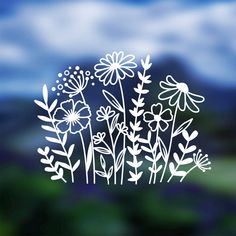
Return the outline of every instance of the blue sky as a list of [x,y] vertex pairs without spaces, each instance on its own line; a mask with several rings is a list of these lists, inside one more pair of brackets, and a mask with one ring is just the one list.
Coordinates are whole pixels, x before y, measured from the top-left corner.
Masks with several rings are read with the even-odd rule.
[[235,71],[236,65],[236,45],[235,41],[236,33],[236,6],[235,1],[207,1],[207,4],[201,4],[197,1],[174,1],[142,1],[138,4],[133,1],[8,1],[1,3],[0,30],[0,94],[4,96],[18,95],[23,96],[33,96],[40,93],[42,85],[55,80],[55,76],[62,68],[72,64],[81,64],[86,60],[95,61],[106,53],[116,50],[123,50],[129,53],[133,53],[139,58],[150,53],[156,64],[169,57],[177,58],[181,62],[199,78],[207,81],[217,86],[236,87]]

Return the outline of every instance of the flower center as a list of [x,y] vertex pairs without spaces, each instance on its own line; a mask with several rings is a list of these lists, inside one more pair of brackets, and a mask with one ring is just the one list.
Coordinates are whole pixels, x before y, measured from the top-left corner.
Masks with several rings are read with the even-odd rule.
[[79,120],[80,117],[78,113],[74,113],[74,112],[70,114],[69,114],[66,119],[69,123],[72,123]]
[[118,63],[112,63],[110,66],[110,70],[115,70],[120,68],[120,64]]
[[155,115],[154,117],[155,121],[160,122],[162,119],[160,115]]
[[178,83],[177,85],[177,89],[186,94],[189,92],[189,88],[188,88],[187,84],[183,83]]

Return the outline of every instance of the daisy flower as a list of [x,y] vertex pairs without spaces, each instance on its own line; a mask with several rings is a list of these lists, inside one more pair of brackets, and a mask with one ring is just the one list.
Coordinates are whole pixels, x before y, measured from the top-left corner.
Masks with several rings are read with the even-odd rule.
[[153,132],[157,130],[159,128],[162,130],[160,131],[165,131],[169,126],[168,122],[169,122],[174,118],[170,109],[163,110],[163,108],[162,104],[158,103],[151,106],[151,111],[149,112],[145,112],[143,116],[144,117],[144,121],[148,123],[148,125]]
[[115,111],[111,110],[111,107],[109,106],[108,105],[105,109],[102,105],[99,110],[96,112],[97,116],[97,121],[101,121],[100,122],[105,120],[109,120],[109,118],[113,117],[115,115]]
[[58,130],[62,133],[65,133],[69,131],[70,133],[74,134],[79,132],[84,129],[86,129],[90,121],[91,113],[90,109],[88,105],[80,101],[76,102],[76,103],[71,99],[61,103],[59,108],[56,109],[53,116],[54,118],[57,122],[56,126]]
[[201,171],[205,172],[207,170],[211,170],[211,167],[208,166],[212,164],[211,163],[208,158],[208,155],[204,155],[204,157],[201,150],[199,150],[197,154],[195,152],[193,155],[193,159],[196,165]]
[[190,92],[189,89],[188,85],[185,83],[178,83],[172,76],[168,75],[166,78],[166,82],[162,81],[160,83],[160,87],[165,90],[159,94],[159,99],[162,100],[169,100],[169,105],[172,106],[177,106],[179,110],[184,111],[185,111],[187,107],[188,109],[194,113],[198,113],[200,111],[197,105],[196,104],[204,102],[205,98],[201,96]]
[[95,66],[94,68],[96,72],[95,71],[95,76],[99,78],[99,81],[103,82],[104,86],[107,86],[108,84],[115,85],[119,79],[123,79],[127,76],[128,77],[134,77],[134,73],[132,69],[136,68],[137,64],[133,62],[135,58],[133,55],[124,55],[124,52],[114,52],[111,54],[107,54],[105,58],[100,59],[100,63],[96,65]]
[[97,135],[95,135],[93,136],[94,144],[96,144],[96,145],[102,142],[104,139],[106,135],[106,133],[104,132],[100,133],[102,132],[98,132]]

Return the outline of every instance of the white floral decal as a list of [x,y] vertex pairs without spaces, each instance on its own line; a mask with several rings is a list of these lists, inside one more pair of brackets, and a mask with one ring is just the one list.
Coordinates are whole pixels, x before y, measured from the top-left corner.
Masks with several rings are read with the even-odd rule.
[[[178,123],[178,114],[187,110],[193,113],[199,113],[199,104],[205,101],[204,97],[190,92],[190,87],[184,82],[178,82],[169,74],[164,81],[160,81],[160,92],[158,96],[159,100],[150,106],[146,106],[145,97],[149,92],[148,87],[151,82],[151,76],[148,72],[152,65],[149,55],[141,61],[140,71],[136,71],[137,64],[133,55],[126,55],[122,52],[114,52],[101,59],[94,67],[94,75],[89,71],[82,70],[79,66],[69,67],[63,73],[59,73],[56,85],[51,89],[59,97],[51,102],[47,85],[43,85],[43,101],[35,100],[37,105],[44,110],[44,114],[37,117],[44,123],[41,127],[49,134],[44,138],[53,145],[38,149],[38,153],[42,156],[41,161],[45,166],[45,171],[51,173],[51,180],[61,180],[66,183],[70,181],[75,183],[75,174],[79,171],[84,173],[86,184],[95,183],[102,177],[108,185],[112,183],[123,185],[124,180],[137,185],[140,179],[147,180],[149,184],[166,181],[170,182],[175,176],[181,183],[195,168],[205,172],[211,169],[208,155],[203,155],[200,148],[196,153],[197,147],[191,144],[193,140],[197,138],[198,134],[197,130],[189,132],[189,128],[193,121],[192,117],[182,123]],[[108,104],[92,112],[89,103],[85,100],[84,92],[89,86],[95,84],[96,79],[103,83],[104,88],[102,93]],[[134,89],[135,95],[130,98],[127,97],[133,94],[123,89],[125,78],[136,76],[137,85]],[[94,128],[98,123],[104,124],[105,129],[94,134]],[[120,96],[115,95],[107,90],[107,85],[117,88]],[[82,149],[83,159],[74,153]],[[146,166],[149,172],[143,172]],[[160,101],[167,101],[163,105]],[[72,135],[79,138],[72,139]],[[128,111],[126,107],[131,107]],[[93,114],[95,116],[92,122]]]

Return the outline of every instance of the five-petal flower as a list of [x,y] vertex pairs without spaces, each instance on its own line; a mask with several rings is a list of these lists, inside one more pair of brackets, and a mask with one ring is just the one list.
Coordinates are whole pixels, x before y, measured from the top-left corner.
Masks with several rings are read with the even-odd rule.
[[169,126],[168,122],[172,120],[174,118],[170,109],[163,110],[163,108],[162,104],[158,103],[151,106],[151,112],[145,112],[143,116],[144,116],[144,121],[148,123],[148,125],[153,132],[157,130],[159,128],[162,130],[160,131],[165,131]]
[[56,109],[54,113],[54,119],[57,123],[56,126],[58,130],[62,133],[70,132],[71,134],[79,133],[81,130],[86,129],[90,121],[91,113],[89,106],[81,101],[76,101],[78,102],[74,103],[74,100],[71,99],[61,103],[59,108]]

